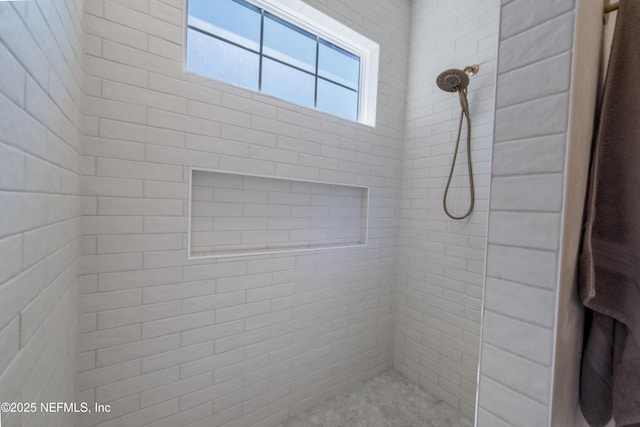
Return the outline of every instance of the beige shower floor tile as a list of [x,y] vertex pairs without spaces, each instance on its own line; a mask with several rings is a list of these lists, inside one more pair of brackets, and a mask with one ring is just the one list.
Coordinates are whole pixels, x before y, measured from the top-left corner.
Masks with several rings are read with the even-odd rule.
[[327,400],[317,406],[287,420],[277,427],[473,427],[472,421],[461,414],[457,409],[421,388],[401,374],[393,369],[366,381],[345,392]]

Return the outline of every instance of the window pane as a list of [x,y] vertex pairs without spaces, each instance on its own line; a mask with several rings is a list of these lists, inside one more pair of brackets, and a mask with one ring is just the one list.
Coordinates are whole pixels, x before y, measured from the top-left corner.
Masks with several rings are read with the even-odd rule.
[[258,90],[259,55],[217,39],[203,34],[189,28],[187,46],[187,69],[197,73],[254,90]]
[[259,9],[245,3],[231,0],[188,0],[189,25],[252,49],[259,52],[261,17]]
[[314,104],[314,84],[315,77],[309,74],[266,58],[263,59],[262,91],[268,94],[294,103],[312,108]]
[[319,75],[349,87],[358,91],[360,68],[360,61],[359,57],[321,39],[319,47],[318,60],[318,71]]
[[324,80],[319,78],[318,80],[317,101],[317,109],[349,120],[356,121],[358,114],[358,93],[343,87]]
[[265,14],[264,24],[263,47],[263,53],[295,66],[306,70],[315,73],[316,55],[316,41],[314,36],[270,14]]

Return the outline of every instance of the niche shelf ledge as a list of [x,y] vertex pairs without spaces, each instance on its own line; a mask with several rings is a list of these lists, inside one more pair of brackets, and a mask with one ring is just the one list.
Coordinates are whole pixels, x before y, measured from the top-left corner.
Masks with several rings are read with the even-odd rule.
[[320,251],[362,247],[367,246],[369,199],[369,187],[329,182],[233,172],[222,170],[191,168],[189,185],[188,259],[203,259]]

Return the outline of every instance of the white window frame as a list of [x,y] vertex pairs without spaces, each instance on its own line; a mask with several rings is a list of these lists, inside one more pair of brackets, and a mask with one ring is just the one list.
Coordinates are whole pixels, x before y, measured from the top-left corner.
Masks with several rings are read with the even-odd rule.
[[[378,44],[343,24],[312,7],[300,0],[244,0],[265,10],[342,48],[360,57],[360,78],[358,114],[357,122],[370,126],[375,127],[378,85],[378,73],[380,49]],[[183,67],[186,72],[194,73],[186,68],[188,8],[188,0],[184,0],[184,18]],[[245,89],[268,96],[271,96],[263,92]],[[311,108],[312,110],[320,112],[319,110]]]

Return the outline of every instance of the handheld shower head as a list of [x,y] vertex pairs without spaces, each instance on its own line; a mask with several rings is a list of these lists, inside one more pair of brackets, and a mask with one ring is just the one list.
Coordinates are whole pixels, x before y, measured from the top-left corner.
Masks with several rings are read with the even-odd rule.
[[[449,92],[457,92],[462,109],[459,124],[454,154],[450,170],[443,197],[443,209],[448,217],[455,220],[461,220],[467,218],[473,211],[475,200],[475,188],[473,178],[473,174],[471,156],[471,121],[466,89],[469,83],[469,77],[475,75],[479,69],[479,65],[472,65],[464,68],[463,70],[453,69],[446,70],[439,75],[436,80],[437,86],[444,91]],[[467,164],[469,181],[470,201],[468,210],[463,214],[459,216],[452,214],[448,207],[447,199],[454,172],[462,131],[463,121],[466,117],[467,127]]]
[[454,92],[465,89],[469,83],[469,79],[467,75],[462,70],[454,69],[450,69],[443,72],[437,77],[436,82],[437,86],[442,90],[448,92]]
[[454,69],[450,69],[446,70],[439,75],[436,80],[437,86],[442,90],[448,92],[454,92],[465,89],[469,83],[469,76],[473,76],[478,72],[479,66],[477,65],[464,67],[464,70]]

